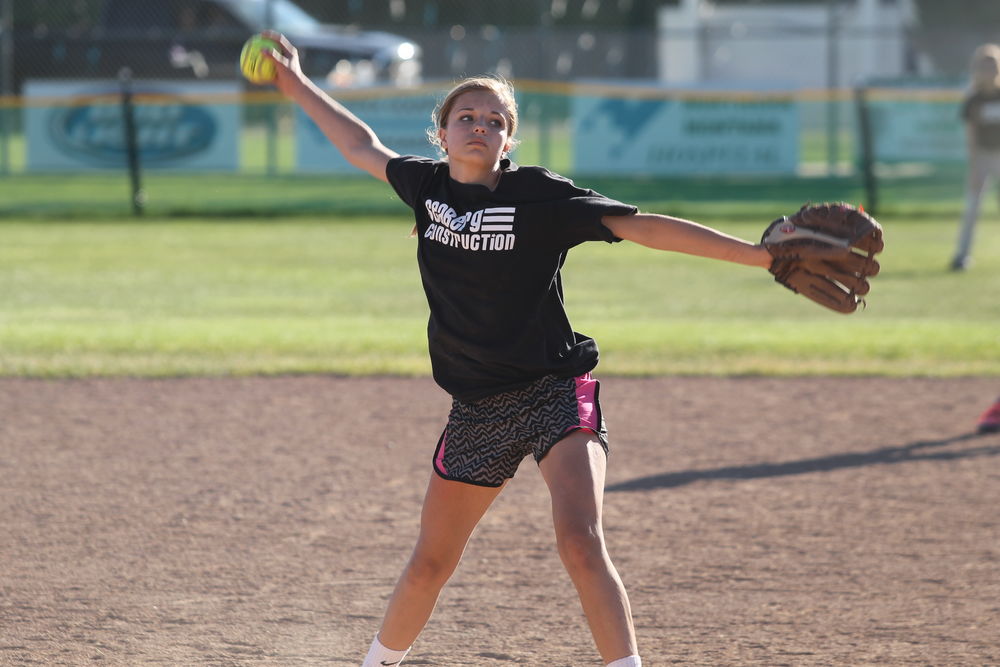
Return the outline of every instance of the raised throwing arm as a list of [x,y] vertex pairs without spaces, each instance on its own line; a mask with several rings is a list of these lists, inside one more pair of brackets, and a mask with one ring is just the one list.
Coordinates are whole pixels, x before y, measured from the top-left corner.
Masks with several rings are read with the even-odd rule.
[[280,44],[281,53],[266,49],[263,54],[275,63],[276,77],[274,84],[283,94],[295,101],[316,124],[323,133],[351,164],[380,180],[386,181],[386,163],[398,154],[384,146],[370,127],[313,83],[301,70],[297,49],[280,33],[268,31],[261,35]]

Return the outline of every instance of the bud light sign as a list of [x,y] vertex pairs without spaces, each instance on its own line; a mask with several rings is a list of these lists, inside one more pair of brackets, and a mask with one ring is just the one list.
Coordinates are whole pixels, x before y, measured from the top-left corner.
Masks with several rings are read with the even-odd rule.
[[[215,170],[236,170],[238,166],[238,134],[241,127],[236,85],[168,82],[137,82],[133,87],[133,112],[136,146],[142,167],[152,169]],[[125,168],[127,162],[127,146],[120,86],[115,82],[28,82],[25,93],[29,103],[26,107],[27,169],[46,170]],[[210,96],[216,99],[228,95],[233,102],[212,104],[202,101]]]

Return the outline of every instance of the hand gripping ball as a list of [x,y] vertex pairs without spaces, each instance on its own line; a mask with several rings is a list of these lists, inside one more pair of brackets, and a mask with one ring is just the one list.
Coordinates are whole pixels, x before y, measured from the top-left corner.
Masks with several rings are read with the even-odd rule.
[[255,84],[265,84],[274,81],[276,74],[274,63],[262,54],[262,50],[267,48],[278,49],[278,44],[272,40],[264,38],[259,35],[254,35],[243,46],[240,57],[240,67],[243,74],[249,81]]

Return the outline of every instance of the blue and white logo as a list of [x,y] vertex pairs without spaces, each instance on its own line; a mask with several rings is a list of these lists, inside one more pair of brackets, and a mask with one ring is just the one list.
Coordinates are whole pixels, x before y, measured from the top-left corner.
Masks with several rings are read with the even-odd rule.
[[[218,131],[217,123],[211,114],[202,107],[192,105],[164,96],[157,96],[155,102],[139,104],[133,107],[136,144],[141,162],[145,166],[153,167],[190,157],[206,150],[212,143]],[[126,164],[127,148],[123,108],[117,96],[76,100],[72,106],[54,109],[51,113],[49,128],[53,143],[68,156],[100,166],[121,166]]]
[[656,175],[795,173],[799,158],[799,122],[797,105],[789,98],[778,96],[707,95],[700,99],[697,95],[681,96],[666,90],[638,87],[628,90],[593,86],[572,98],[574,174]]
[[[221,91],[222,84],[152,82],[135,86],[133,111],[136,147],[142,169],[229,170],[238,169],[238,136],[241,123],[236,86]],[[127,145],[121,93],[115,82],[35,82],[27,88],[27,96],[46,97],[45,105],[29,107],[25,121],[25,131],[28,144],[28,168],[32,170],[99,169],[124,168],[127,164]],[[233,95],[233,103],[206,102],[209,95],[219,99],[220,93]]]

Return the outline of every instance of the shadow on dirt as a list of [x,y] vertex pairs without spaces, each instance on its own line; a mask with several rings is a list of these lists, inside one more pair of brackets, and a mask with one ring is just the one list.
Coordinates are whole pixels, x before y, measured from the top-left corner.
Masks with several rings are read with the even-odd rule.
[[713,469],[670,472],[647,476],[606,486],[605,492],[636,491],[683,486],[697,481],[716,480],[737,480],[767,478],[877,465],[884,465],[923,461],[941,461],[994,456],[1000,455],[1000,444],[944,450],[951,445],[986,438],[985,434],[968,433],[950,438],[916,442],[901,446],[882,448],[868,452],[837,454],[823,457],[776,463],[764,463],[725,467]]

